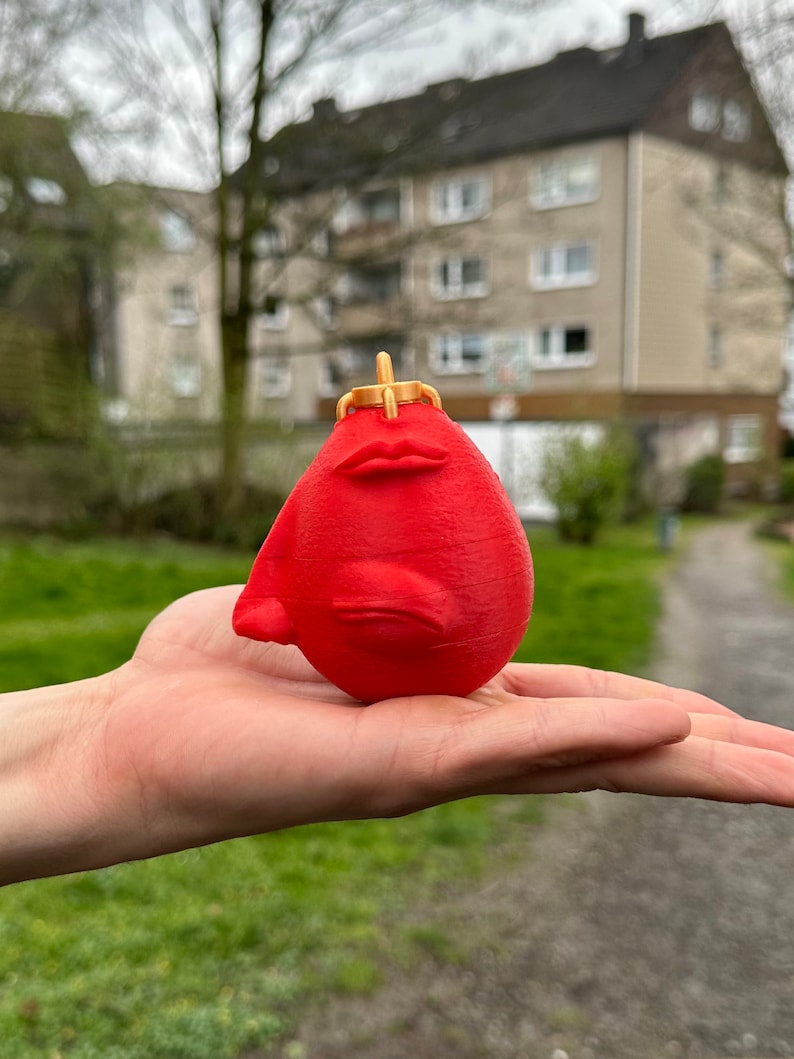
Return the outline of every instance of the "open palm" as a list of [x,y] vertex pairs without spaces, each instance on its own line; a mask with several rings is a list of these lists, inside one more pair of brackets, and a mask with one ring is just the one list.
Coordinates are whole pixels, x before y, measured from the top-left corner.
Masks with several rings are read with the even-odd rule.
[[468,698],[425,696],[388,700],[363,708],[325,681],[295,648],[240,639],[232,631],[230,618],[238,586],[196,592],[170,606],[148,627],[132,660],[112,675],[113,691],[94,740],[96,796],[109,804],[136,805],[140,818],[130,830],[140,836],[123,855],[138,856],[315,821],[399,814],[478,793],[543,793],[600,789],[794,805],[794,732],[746,720],[702,696],[635,678],[572,666],[510,665],[489,685]]

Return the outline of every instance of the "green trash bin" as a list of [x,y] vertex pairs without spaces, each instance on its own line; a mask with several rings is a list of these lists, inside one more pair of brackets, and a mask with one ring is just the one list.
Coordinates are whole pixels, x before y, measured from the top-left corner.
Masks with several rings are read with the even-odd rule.
[[657,522],[657,540],[659,549],[663,551],[669,551],[673,549],[676,542],[679,525],[679,520],[677,511],[673,508],[666,507],[660,509]]

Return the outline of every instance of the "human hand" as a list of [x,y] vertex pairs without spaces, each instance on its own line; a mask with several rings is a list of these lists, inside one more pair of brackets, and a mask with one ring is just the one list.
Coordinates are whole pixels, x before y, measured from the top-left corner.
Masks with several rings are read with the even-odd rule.
[[[700,695],[632,677],[569,666],[510,665],[486,687],[468,698],[419,696],[360,706],[322,679],[296,648],[241,639],[231,629],[230,614],[240,589],[232,586],[196,593],[172,604],[147,629],[132,660],[107,676],[49,691],[70,697],[68,716],[51,701],[30,747],[22,819],[27,850],[0,871],[0,881],[87,868],[316,821],[398,815],[475,794],[546,793],[595,789],[794,805],[794,733],[744,719]],[[25,711],[10,711],[18,745]],[[44,821],[45,839],[34,838]]]

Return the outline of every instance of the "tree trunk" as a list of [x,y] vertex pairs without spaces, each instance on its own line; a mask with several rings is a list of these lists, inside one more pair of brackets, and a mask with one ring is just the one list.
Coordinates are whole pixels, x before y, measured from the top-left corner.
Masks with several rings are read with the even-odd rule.
[[246,377],[247,365],[246,320],[239,314],[223,315],[221,327],[221,336],[223,355],[222,456],[218,487],[222,511],[225,516],[234,517],[240,510],[243,498],[244,486],[246,427]]

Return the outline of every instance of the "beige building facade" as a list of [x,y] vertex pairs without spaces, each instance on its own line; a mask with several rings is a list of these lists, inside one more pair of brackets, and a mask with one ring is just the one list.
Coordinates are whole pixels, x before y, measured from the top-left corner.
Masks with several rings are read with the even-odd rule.
[[139,219],[131,249],[116,275],[112,327],[117,363],[116,384],[105,413],[112,422],[140,427],[164,422],[217,422],[221,376],[217,255],[213,239],[213,196],[170,189],[134,189],[134,208]]
[[[325,99],[310,120],[282,131],[269,143],[260,189],[272,204],[271,223],[255,238],[259,309],[249,329],[251,419],[291,425],[332,421],[337,398],[353,386],[372,382],[375,352],[388,349],[402,377],[418,377],[440,390],[448,413],[462,422],[591,423],[624,418],[636,424],[661,463],[674,453],[722,452],[737,481],[757,480],[775,460],[779,445],[777,421],[789,303],[789,237],[783,205],[788,168],[729,34],[720,22],[667,37],[647,37],[642,16],[630,15],[626,43],[605,53],[581,47],[541,66],[478,81],[447,81],[413,97],[345,113]],[[118,293],[118,332],[122,378],[119,416],[213,420],[219,407],[217,261],[200,232],[212,226],[210,197],[176,196],[158,222],[164,241],[123,277]]]
[[[607,53],[578,48],[541,67],[484,80],[432,86],[420,97],[340,115],[326,100],[309,123],[289,129],[291,171],[271,193],[294,223],[284,227],[284,239],[296,238],[295,220],[305,211],[327,230],[324,255],[286,275],[280,295],[293,315],[274,342],[272,333],[260,351],[283,365],[284,386],[263,407],[278,418],[331,418],[338,393],[370,380],[374,353],[387,347],[405,376],[418,376],[440,390],[449,413],[461,421],[589,422],[620,418],[638,423],[660,453],[678,439],[689,456],[698,449],[723,453],[736,479],[758,477],[779,449],[777,418],[790,294],[786,266],[789,242],[784,207],[787,166],[726,27],[719,23],[669,37],[647,38],[642,16],[631,15],[627,43]],[[316,147],[327,136],[351,137],[356,126],[369,139],[420,124],[433,99],[444,99],[441,142],[395,170],[334,182],[327,174],[350,172],[343,148],[329,146],[324,181],[312,186],[301,169],[301,135]]]

